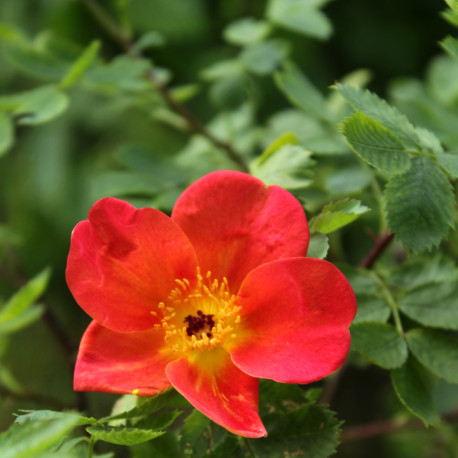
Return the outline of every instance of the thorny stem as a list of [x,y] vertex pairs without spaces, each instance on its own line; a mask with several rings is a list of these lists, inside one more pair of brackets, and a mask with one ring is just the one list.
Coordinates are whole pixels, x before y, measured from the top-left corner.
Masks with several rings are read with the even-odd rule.
[[396,328],[401,335],[404,335],[404,332],[400,318],[398,305],[394,299],[391,293],[382,280],[377,274],[371,271],[369,274],[377,283],[379,285],[382,294],[389,305],[392,311]]
[[[219,139],[209,132],[203,124],[183,105],[175,100],[167,86],[159,82],[154,71],[150,69],[147,74],[148,79],[161,96],[170,109],[182,117],[193,131],[203,136],[213,144],[224,152],[228,158],[238,165],[242,171],[246,172],[250,171],[243,157],[233,147],[230,143]],[[93,0],[80,0],[92,15],[104,29],[123,50],[129,53],[134,57],[139,58],[143,57],[138,50],[135,50],[132,42],[109,15]]]

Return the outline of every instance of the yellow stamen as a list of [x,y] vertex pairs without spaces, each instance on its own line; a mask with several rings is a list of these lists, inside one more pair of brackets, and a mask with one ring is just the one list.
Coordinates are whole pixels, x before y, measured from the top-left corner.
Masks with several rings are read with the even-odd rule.
[[226,338],[234,339],[240,320],[238,313],[242,307],[235,305],[235,295],[231,295],[227,279],[223,278],[221,282],[216,279],[212,279],[212,275],[209,270],[203,278],[198,267],[195,285],[186,278],[174,280],[177,285],[170,293],[166,302],[160,302],[157,307],[162,314],[161,324],[155,325],[155,329],[162,328],[165,332],[165,340],[169,348],[175,352],[186,353],[197,350],[202,351],[211,350],[224,344]]

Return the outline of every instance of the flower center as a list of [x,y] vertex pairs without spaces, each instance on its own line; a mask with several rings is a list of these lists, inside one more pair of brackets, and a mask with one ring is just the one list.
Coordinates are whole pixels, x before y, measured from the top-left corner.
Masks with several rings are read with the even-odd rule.
[[[241,307],[235,304],[235,295],[230,294],[228,283],[226,277],[220,282],[216,279],[212,279],[211,272],[207,272],[205,278],[201,275],[198,267],[196,285],[192,286],[188,279],[176,279],[177,286],[171,292],[166,303],[162,302],[158,304],[158,308],[162,312],[161,323],[156,325],[156,328],[162,328],[165,332],[165,340],[171,351],[183,353],[196,350],[210,350],[223,345],[227,338],[233,339],[240,320],[238,313]],[[151,312],[155,315],[160,316],[157,312]]]

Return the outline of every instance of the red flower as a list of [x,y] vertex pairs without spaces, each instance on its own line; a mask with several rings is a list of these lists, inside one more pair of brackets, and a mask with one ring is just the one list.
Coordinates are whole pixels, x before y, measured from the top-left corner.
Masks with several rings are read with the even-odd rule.
[[93,319],[82,339],[76,365],[74,382],[75,390],[135,394],[141,396],[152,396],[171,386],[177,389],[191,404],[217,423],[234,433],[248,437],[265,437],[266,432],[258,413],[258,377],[287,383],[308,383],[321,379],[340,367],[347,355],[350,343],[348,327],[356,312],[356,302],[352,289],[340,271],[328,262],[305,257],[309,239],[308,226],[301,205],[290,193],[276,186],[267,187],[251,175],[230,171],[210,173],[192,185],[178,199],[171,217],[151,208],[136,209],[122,200],[106,198],[96,202],[90,211],[88,220],[80,222],[73,231],[67,270],[67,282],[77,302]]

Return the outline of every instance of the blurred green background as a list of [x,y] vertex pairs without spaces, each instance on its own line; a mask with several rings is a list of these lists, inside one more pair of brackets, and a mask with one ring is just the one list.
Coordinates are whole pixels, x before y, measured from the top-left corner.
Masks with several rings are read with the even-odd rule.
[[[2,353],[1,362],[19,386],[15,395],[0,392],[0,430],[12,423],[12,413],[19,409],[78,407],[98,416],[108,413],[115,396],[96,394],[75,395],[72,389],[72,367],[80,337],[90,320],[72,299],[66,286],[64,272],[71,231],[76,223],[85,217],[94,200],[107,195],[124,195],[137,205],[151,205],[169,212],[182,189],[194,179],[212,169],[234,167],[221,152],[202,143],[140,78],[145,69],[140,62],[121,61],[107,73],[97,72],[68,90],[69,106],[61,115],[43,124],[32,126],[16,123],[14,147],[0,158],[0,297],[7,298],[46,266],[52,269],[51,282],[41,302],[48,308],[42,319],[12,336]],[[216,63],[240,56],[240,48],[224,39],[222,30],[237,19],[249,16],[263,18],[267,2],[259,0],[106,0],[98,3],[123,25],[134,41],[150,31],[158,42],[143,50],[144,56],[153,62],[155,70],[196,117],[206,124],[230,120],[231,132],[217,126],[248,158],[260,153],[265,146],[277,114],[292,107],[273,82],[272,71],[239,72],[228,66],[226,78],[208,76],[208,70]],[[321,92],[327,94],[329,85],[356,69],[368,69],[371,75],[369,87],[383,96],[390,96],[408,112],[412,105],[408,91],[401,91],[407,81],[433,79],[430,63],[443,53],[437,43],[453,29],[438,14],[446,5],[440,0],[412,0],[377,2],[361,0],[335,0],[322,9],[332,25],[332,34],[323,40],[278,27],[272,35],[289,45],[289,56]],[[111,63],[125,53],[83,4],[76,0],[0,0],[0,97],[59,81],[71,63],[93,39],[101,40],[100,58]],[[355,362],[342,379],[331,407],[349,425],[386,418],[402,410],[391,389],[388,374],[353,357]],[[452,456],[453,450],[448,451],[454,431],[447,427],[440,430],[411,430],[366,441],[346,442],[339,448],[339,456],[408,457]],[[376,228],[376,221],[370,217],[356,230],[342,233],[332,254],[335,259],[355,264],[363,257],[372,243],[365,226]],[[28,37],[45,56],[41,61],[15,51],[12,29]],[[438,109],[438,114],[420,120],[434,127],[439,124],[452,147],[458,144],[453,125],[444,128],[441,119],[451,119]],[[324,170],[350,167],[357,162],[344,154],[319,158]],[[305,195],[311,214],[329,195],[329,186],[326,191],[317,188]],[[438,396],[449,396],[444,387],[438,387]],[[350,195],[362,196],[363,185]]]

